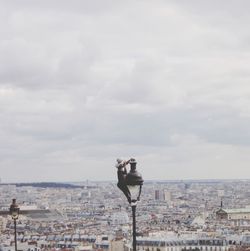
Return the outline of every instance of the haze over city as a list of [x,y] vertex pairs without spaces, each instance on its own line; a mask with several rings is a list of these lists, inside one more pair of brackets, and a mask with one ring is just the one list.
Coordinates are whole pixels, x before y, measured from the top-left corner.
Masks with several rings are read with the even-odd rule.
[[115,160],[119,157],[126,159],[136,158],[139,171],[145,180],[217,179],[250,178],[250,134],[249,130],[250,118],[250,71],[249,14],[250,2],[246,0],[238,1],[223,0],[217,1],[182,0],[152,1],[118,1],[46,0],[40,1],[22,0],[0,1],[0,170],[0,179],[4,182],[64,181],[97,180],[116,180]]

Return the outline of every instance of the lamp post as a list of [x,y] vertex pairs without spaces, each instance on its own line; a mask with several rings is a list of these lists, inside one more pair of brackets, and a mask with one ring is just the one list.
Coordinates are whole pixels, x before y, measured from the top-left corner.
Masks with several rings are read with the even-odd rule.
[[136,169],[136,165],[137,163],[135,159],[131,159],[129,163],[130,163],[130,171],[127,175],[125,180],[126,182],[127,187],[130,193],[130,199],[129,203],[130,203],[132,209],[133,225],[133,251],[136,251],[136,211],[137,201],[141,200],[140,199],[141,191],[143,183],[143,180],[141,174],[138,173]]
[[17,251],[17,241],[16,226],[16,220],[18,219],[19,215],[19,210],[20,210],[17,204],[16,203],[16,199],[14,199],[13,198],[12,203],[10,206],[10,210],[9,208],[10,214],[11,216],[14,221],[14,231],[15,247],[15,251]]

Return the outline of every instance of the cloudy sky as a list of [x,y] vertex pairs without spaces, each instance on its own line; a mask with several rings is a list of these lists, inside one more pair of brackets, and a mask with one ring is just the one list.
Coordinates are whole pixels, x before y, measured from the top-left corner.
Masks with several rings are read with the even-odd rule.
[[215,1],[187,0],[136,0],[131,1],[109,0],[0,0],[0,178],[4,182],[108,180],[116,179],[115,161],[117,157],[129,158],[134,156],[138,162],[138,169],[146,180],[153,179],[189,179],[250,178],[250,0],[223,0]]

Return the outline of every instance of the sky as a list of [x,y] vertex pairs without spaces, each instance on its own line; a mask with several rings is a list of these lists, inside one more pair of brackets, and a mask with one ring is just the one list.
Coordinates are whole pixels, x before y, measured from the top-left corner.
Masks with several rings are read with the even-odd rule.
[[117,158],[127,159],[134,157],[137,161],[137,168],[145,180],[219,179],[250,178],[250,26],[250,0],[221,0],[217,1],[185,0],[130,0],[126,1],[114,0],[0,0],[0,177],[2,182],[115,180],[116,176],[115,162]]

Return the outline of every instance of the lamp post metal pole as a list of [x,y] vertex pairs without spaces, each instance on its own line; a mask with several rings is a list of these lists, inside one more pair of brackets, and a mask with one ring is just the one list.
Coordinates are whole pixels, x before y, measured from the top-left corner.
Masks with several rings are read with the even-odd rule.
[[15,247],[15,251],[17,251],[17,238],[16,225],[16,219],[14,219],[14,235]]
[[12,203],[10,206],[10,210],[9,208],[10,214],[14,222],[14,237],[15,247],[15,251],[17,251],[17,229],[16,220],[17,220],[19,215],[19,211],[20,209],[16,203],[16,199],[14,199],[13,198]]
[[133,251],[136,251],[136,204],[131,206],[132,208],[133,225]]
[[[139,201],[140,200],[141,190],[143,183],[144,182],[140,173],[137,172],[136,167],[137,161],[133,158],[132,157],[129,161],[125,161],[125,162],[120,159],[117,159],[118,164],[116,166],[118,170],[117,172],[118,176],[118,183],[117,185],[121,190],[127,198],[128,201],[131,206],[132,210],[133,226],[133,241],[132,245],[133,247],[133,251],[136,251],[136,209],[137,201]],[[129,173],[127,173],[126,166],[129,162],[130,164],[130,169]]]

